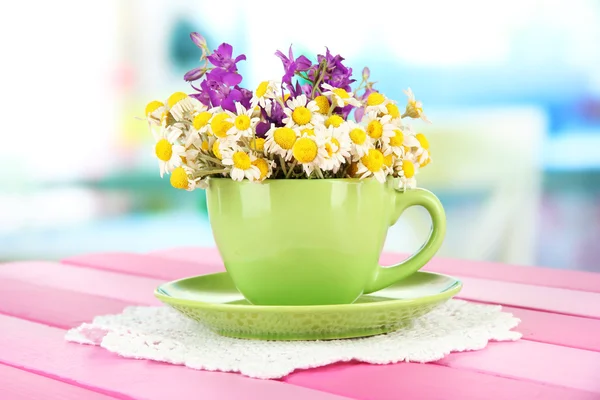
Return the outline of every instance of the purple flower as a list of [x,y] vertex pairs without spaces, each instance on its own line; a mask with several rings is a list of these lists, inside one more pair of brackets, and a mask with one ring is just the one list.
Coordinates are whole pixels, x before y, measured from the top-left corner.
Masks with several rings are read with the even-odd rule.
[[339,55],[332,55],[328,48],[326,48],[326,54],[317,56],[318,64],[312,66],[308,73],[309,78],[316,82],[318,77],[316,75],[323,65],[325,71],[320,71],[323,75],[320,83],[326,83],[334,87],[341,88],[351,92],[350,84],[356,81],[352,77],[352,69],[343,65],[344,58]]
[[311,67],[312,63],[303,55],[295,59],[293,55],[292,46],[290,46],[287,57],[279,50],[274,54],[281,59],[284,67],[284,74],[282,78],[282,82],[285,83],[290,91],[295,96],[299,94],[292,85],[292,79],[297,72],[301,72],[308,71]]
[[222,68],[215,68],[207,74],[207,80],[212,80],[223,83],[229,86],[234,86],[239,84],[242,80],[242,76],[237,72],[237,68],[234,73]]
[[200,79],[205,75],[207,71],[207,67],[199,67],[191,70],[187,72],[184,76],[184,80],[188,82],[192,82],[196,81]]
[[[206,58],[215,67],[209,68],[206,66],[195,68],[185,74],[184,79],[191,82],[198,80],[204,76],[205,78],[201,83],[199,88],[192,84],[192,86],[198,93],[190,95],[209,107],[221,107],[226,110],[236,112],[235,103],[239,102],[246,107],[250,107],[250,101],[252,97],[252,92],[239,86],[242,80],[242,76],[238,72],[236,63],[240,61],[246,60],[246,56],[242,54],[232,59],[233,51],[232,46],[226,43],[222,43],[216,50]],[[196,45],[204,50],[206,42],[202,36],[196,33],[191,33],[191,39]]]
[[229,72],[233,72],[237,71],[236,63],[243,60],[246,60],[246,56],[242,54],[238,56],[234,59],[232,59],[232,55],[233,49],[231,45],[226,43],[222,43],[218,48],[218,49],[208,56],[208,60],[216,67],[220,67]]
[[241,95],[240,103],[247,109],[250,107],[251,100],[253,96],[253,92],[247,89],[243,88],[240,87],[236,85],[236,89],[240,91]]
[[207,49],[207,43],[205,38],[200,34],[196,32],[192,32],[190,35],[191,40],[192,40],[196,46],[202,49]]
[[271,126],[269,122],[261,121],[256,126],[256,136],[260,138],[265,138],[267,133]]

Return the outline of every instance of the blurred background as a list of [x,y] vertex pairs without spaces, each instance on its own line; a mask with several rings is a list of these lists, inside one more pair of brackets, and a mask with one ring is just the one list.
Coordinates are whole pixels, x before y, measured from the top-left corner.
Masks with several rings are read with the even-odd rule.
[[[412,87],[433,124],[414,124],[430,138],[433,162],[420,172],[418,184],[439,195],[448,215],[448,235],[440,256],[600,272],[600,3],[596,0],[544,1],[520,0],[496,2],[466,1],[397,1],[389,4],[306,0],[291,6],[281,2],[152,0],[90,1],[11,2],[10,9],[0,15],[3,54],[0,78],[3,128],[0,132],[0,261],[27,259],[55,259],[84,252],[115,251],[142,252],[175,246],[213,246],[202,190],[189,193],[170,188],[168,179],[160,179],[149,128],[139,118],[148,100],[164,100],[174,91],[192,91],[182,79],[184,72],[196,65],[200,54],[187,35],[192,31],[203,33],[212,49],[225,41],[233,44],[235,53],[245,53],[249,60],[240,64],[245,86],[253,90],[262,79],[279,79],[283,68],[273,52],[294,45],[295,56],[304,54],[312,58],[328,46],[334,54],[341,53],[358,74],[366,64],[382,92],[404,104],[403,88]],[[428,233],[427,214],[417,209],[408,211],[389,233],[386,249],[410,252],[417,249]]]

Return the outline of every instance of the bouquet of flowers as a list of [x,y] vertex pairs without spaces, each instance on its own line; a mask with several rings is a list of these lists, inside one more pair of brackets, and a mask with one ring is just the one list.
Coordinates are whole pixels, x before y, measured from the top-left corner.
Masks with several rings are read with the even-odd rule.
[[195,93],[174,92],[165,102],[153,101],[146,106],[145,115],[156,140],[155,153],[159,161],[160,175],[170,174],[170,183],[176,188],[189,190],[206,187],[207,178],[211,176],[259,182],[270,179],[374,178],[383,183],[389,177],[398,178],[399,186],[405,188],[416,187],[415,174],[430,162],[429,144],[423,133],[416,133],[405,122],[405,118],[418,118],[427,121],[420,102],[416,100],[410,88],[405,91],[409,101],[402,113],[396,102],[375,89],[367,67],[363,68],[360,83],[353,88],[352,68],[346,67],[340,54],[333,56],[327,48],[325,55],[318,54],[315,64],[304,55],[294,58],[291,46],[287,55],[278,50],[275,54],[283,62],[284,74],[280,81],[270,80],[261,82],[254,92],[240,86],[242,79],[236,64],[246,59],[245,55],[233,56],[233,47],[225,42],[211,53],[203,36],[194,32],[189,36],[201,51],[200,66],[186,73],[184,79],[190,83]]

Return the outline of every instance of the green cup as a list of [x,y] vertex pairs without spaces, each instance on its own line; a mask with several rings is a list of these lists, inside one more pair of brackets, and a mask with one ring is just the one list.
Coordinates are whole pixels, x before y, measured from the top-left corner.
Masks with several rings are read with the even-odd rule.
[[[427,190],[419,189],[400,191],[394,189],[392,180],[383,185],[374,179],[268,180],[258,184],[247,181],[237,182],[227,178],[211,178],[207,192],[207,207],[214,238],[227,270],[237,288],[248,301],[257,305],[315,305],[352,303],[362,295],[380,290],[416,272],[432,258],[443,242],[446,227],[444,210],[438,198]],[[406,260],[394,266],[383,267],[378,264],[388,228],[394,224],[405,209],[417,205],[423,206],[431,215],[433,228],[427,241],[419,251]]]

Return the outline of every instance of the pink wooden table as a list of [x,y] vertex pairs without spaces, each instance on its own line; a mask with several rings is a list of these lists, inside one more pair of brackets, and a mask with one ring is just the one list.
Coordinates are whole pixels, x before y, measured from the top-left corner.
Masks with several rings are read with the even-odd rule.
[[[452,354],[439,362],[427,364],[405,363],[381,366],[349,363],[296,372],[280,381],[264,381],[247,378],[237,374],[200,371],[162,363],[121,358],[97,347],[72,344],[64,341],[65,330],[101,314],[118,313],[127,305],[160,305],[153,297],[153,289],[163,281],[223,270],[218,253],[213,249],[187,248],[155,252],[151,254],[97,254],[72,257],[60,263],[35,261],[0,264],[1,299],[0,304],[0,399],[190,399],[373,399],[570,399],[600,399],[600,274],[442,259],[434,259],[425,269],[455,275],[465,282],[460,298],[478,302],[500,304],[523,320],[518,329],[524,334],[523,340],[512,343],[492,343],[483,351]],[[398,260],[401,255],[384,255],[384,261]]]

